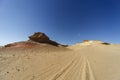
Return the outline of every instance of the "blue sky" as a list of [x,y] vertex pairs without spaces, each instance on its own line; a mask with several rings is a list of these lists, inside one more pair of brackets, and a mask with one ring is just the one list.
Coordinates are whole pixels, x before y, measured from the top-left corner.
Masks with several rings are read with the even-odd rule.
[[27,37],[35,32],[45,32],[51,39],[61,43],[64,44],[72,44],[80,42],[85,39],[96,40],[101,40],[106,42],[115,43],[120,43],[120,36],[119,38],[120,30],[120,1],[118,0],[0,0],[0,45],[2,45],[7,44],[12,42],[23,41],[28,39]]

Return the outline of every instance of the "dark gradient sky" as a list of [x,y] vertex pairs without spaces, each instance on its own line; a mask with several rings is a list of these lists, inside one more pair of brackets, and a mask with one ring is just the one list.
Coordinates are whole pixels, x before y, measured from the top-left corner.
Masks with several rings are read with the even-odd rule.
[[19,41],[23,41],[29,39],[26,37],[36,32],[44,32],[52,39],[64,44],[73,44],[79,42],[80,42],[85,39],[96,40],[100,40],[113,43],[120,43],[120,36],[119,38],[120,30],[120,1],[118,0],[0,0],[0,45],[2,45],[13,42]]

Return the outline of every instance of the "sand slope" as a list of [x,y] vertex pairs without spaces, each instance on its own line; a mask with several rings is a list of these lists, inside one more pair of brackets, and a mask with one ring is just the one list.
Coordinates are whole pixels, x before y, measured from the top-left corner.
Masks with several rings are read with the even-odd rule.
[[94,43],[96,44],[88,44],[90,45],[83,44],[79,44],[65,48],[63,47],[56,47],[49,45],[45,45],[34,48],[28,49],[16,49],[12,48],[4,49],[0,49],[0,80],[120,80],[120,68],[119,70],[120,64],[120,45],[106,45],[98,44]]

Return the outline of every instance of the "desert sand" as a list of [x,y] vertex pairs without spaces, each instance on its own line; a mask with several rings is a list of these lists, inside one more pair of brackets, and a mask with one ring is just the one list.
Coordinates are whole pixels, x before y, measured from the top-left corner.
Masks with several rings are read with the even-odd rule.
[[24,48],[0,48],[0,80],[120,80],[120,45],[115,44],[107,45],[101,44],[101,42],[92,41],[90,42],[86,42],[66,47],[60,46],[57,47],[49,44],[45,44],[45,43],[34,47]]

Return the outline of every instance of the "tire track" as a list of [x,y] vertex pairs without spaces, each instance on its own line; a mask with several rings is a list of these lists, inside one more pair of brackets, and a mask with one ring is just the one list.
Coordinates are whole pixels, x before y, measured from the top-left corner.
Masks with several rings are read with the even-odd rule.
[[76,58],[72,61],[72,62],[60,71],[56,74],[50,79],[48,80],[56,80],[63,75],[66,71],[70,71],[72,68],[76,66],[79,60]]
[[79,70],[77,70],[81,67],[79,63],[81,63],[81,58],[77,58],[76,61],[77,61],[75,65],[66,70],[66,72],[65,72],[60,76],[56,79],[58,80],[76,80],[77,74],[78,76]]
[[78,55],[76,59],[71,62],[71,64],[70,64],[55,75],[50,79],[48,80],[96,80],[94,74],[93,75],[93,70],[92,69],[89,61],[88,58],[83,55]]
[[90,64],[89,60],[86,58],[88,57],[84,58],[83,64],[84,62],[83,66],[81,74],[82,72],[81,76],[81,79],[79,80],[95,80],[95,76],[94,75],[91,67]]
[[87,58],[87,67],[86,67],[88,70],[87,69],[88,73],[89,77],[88,75],[89,80],[96,80],[95,77],[95,76],[91,67],[89,60]]

